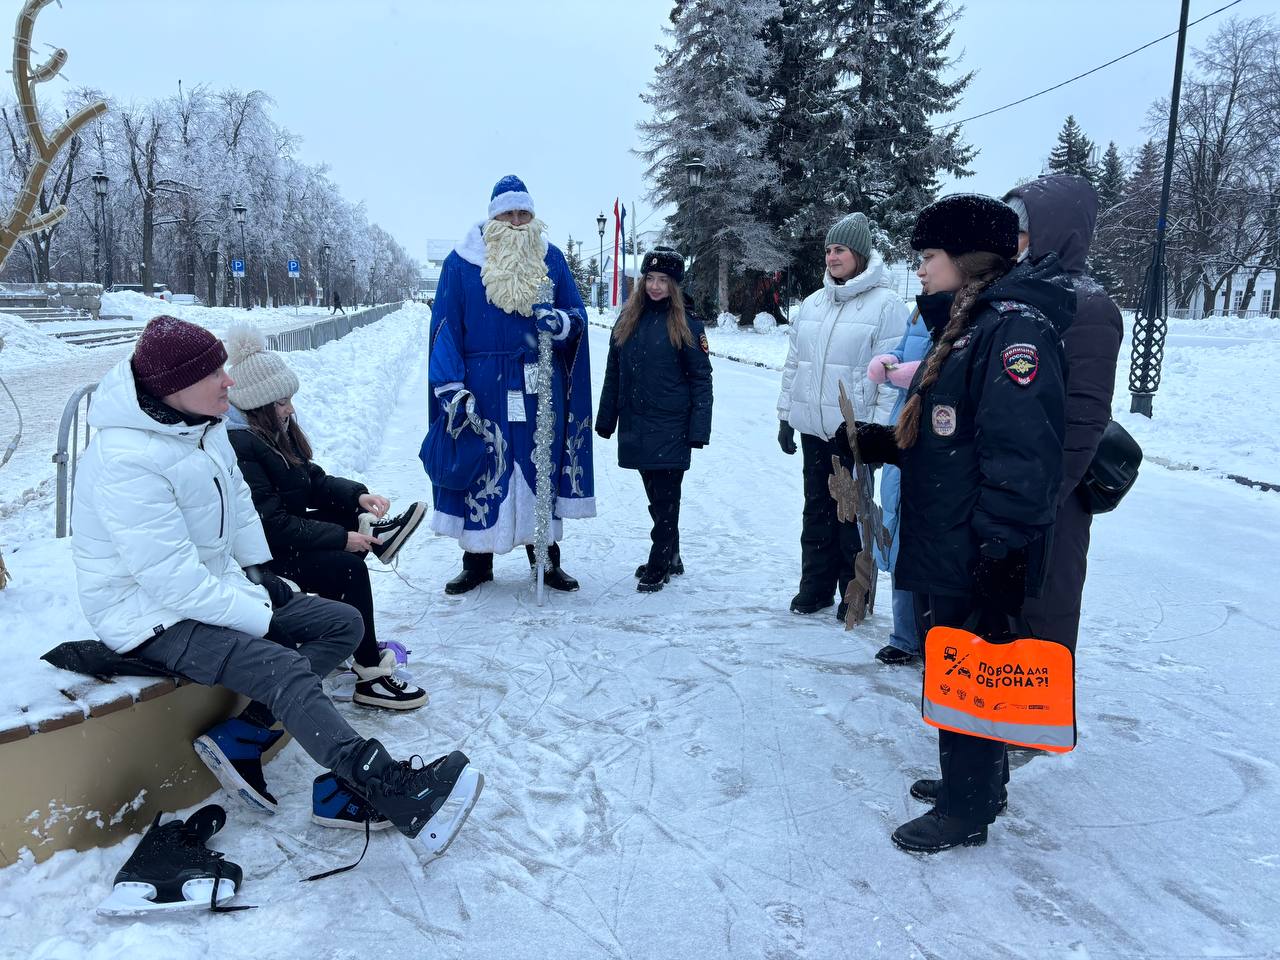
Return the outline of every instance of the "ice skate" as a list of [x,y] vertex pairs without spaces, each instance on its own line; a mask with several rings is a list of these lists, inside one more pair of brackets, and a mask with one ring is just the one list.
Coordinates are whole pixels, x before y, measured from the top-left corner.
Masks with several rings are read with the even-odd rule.
[[235,910],[221,905],[236,895],[242,884],[242,869],[236,864],[224,859],[221,852],[210,849],[204,844],[225,825],[226,813],[220,805],[212,804],[200,809],[185,821],[176,819],[161,825],[159,814],[115,878],[112,893],[96,908],[100,916],[129,917],[196,909]]
[[379,520],[371,513],[362,513],[358,519],[359,524],[358,532],[377,538],[380,542],[371,547],[371,551],[383,564],[390,564],[402,546],[416,530],[425,517],[426,507],[420,502],[416,502],[395,518]]
[[393,826],[392,822],[377,812],[356,790],[353,785],[330,771],[316,777],[313,783],[313,804],[312,821],[319,825],[332,828],[363,830],[367,820],[371,831],[381,831]]
[[213,727],[193,743],[194,750],[229,794],[242,800],[244,804],[255,811],[275,814],[278,804],[266,788],[261,762],[263,754],[283,735],[283,731],[273,731],[257,726],[237,717],[229,719]]
[[470,765],[466,755],[457,750],[425,766],[413,767],[413,760],[395,761],[379,741],[370,739],[356,761],[353,787],[367,798],[374,809],[391,821],[402,834],[412,839],[419,838],[432,856],[443,855],[460,831],[483,789],[484,777]]

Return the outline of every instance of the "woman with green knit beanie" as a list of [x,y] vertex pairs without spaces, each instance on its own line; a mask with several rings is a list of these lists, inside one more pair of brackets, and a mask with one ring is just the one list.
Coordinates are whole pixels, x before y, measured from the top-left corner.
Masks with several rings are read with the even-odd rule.
[[906,303],[894,293],[884,259],[873,249],[871,224],[862,213],[853,213],[837,221],[826,234],[824,285],[805,299],[789,329],[790,340],[777,409],[780,422],[778,440],[783,453],[796,453],[795,431],[799,430],[804,480],[800,584],[790,608],[796,614],[810,614],[832,606],[834,592],[841,598],[836,617],[842,622],[847,608],[843,598],[861,543],[856,523],[839,521],[828,486],[834,449],[832,437],[844,419],[837,403],[842,382],[860,420],[891,423],[897,391],[866,377],[870,358],[893,350],[905,329],[909,313]]

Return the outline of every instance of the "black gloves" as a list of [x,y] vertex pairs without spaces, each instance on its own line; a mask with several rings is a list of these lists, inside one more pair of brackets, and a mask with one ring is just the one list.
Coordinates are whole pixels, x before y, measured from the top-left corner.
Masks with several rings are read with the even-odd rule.
[[973,568],[975,605],[981,610],[1013,617],[1017,617],[1021,614],[1025,599],[1028,560],[1026,548],[1010,548],[1001,541],[988,541],[981,545],[978,558]]
[[293,599],[295,592],[287,582],[262,566],[252,565],[243,569],[250,582],[263,586],[267,590],[273,609],[281,609]]
[[797,449],[794,437],[794,428],[786,421],[780,421],[778,435],[778,442],[782,452],[788,455],[794,455]]
[[689,446],[693,449],[702,449],[705,445],[705,441],[690,441]]
[[[859,452],[863,462],[872,465],[885,464],[898,465],[900,451],[892,427],[876,423],[856,422],[855,427]],[[853,463],[853,454],[849,442],[846,423],[841,423],[832,440],[838,455],[843,459]]]

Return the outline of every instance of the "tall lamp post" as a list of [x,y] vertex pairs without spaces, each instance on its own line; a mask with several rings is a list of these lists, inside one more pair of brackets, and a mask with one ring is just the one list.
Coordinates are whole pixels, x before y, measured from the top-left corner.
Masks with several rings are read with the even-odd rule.
[[1151,418],[1153,414],[1153,396],[1160,383],[1164,344],[1167,331],[1166,307],[1167,293],[1165,255],[1165,237],[1178,118],[1180,89],[1190,0],[1182,0],[1167,137],[1161,200],[1152,259],[1146,275],[1142,297],[1135,315],[1129,381],[1131,396],[1131,412]]
[[367,298],[369,302],[369,306],[375,306],[374,293],[375,266],[371,264],[369,271],[369,281],[368,285]]
[[[695,156],[685,164],[687,184],[691,192],[690,232],[691,260],[689,274],[693,274],[697,261],[698,246],[697,239],[698,233],[696,199],[701,188],[706,167],[700,157]],[[691,277],[687,277],[691,285]]]
[[596,293],[598,311],[602,316],[604,312],[603,301],[603,242],[607,220],[601,211],[596,219],[600,244],[598,263]]
[[100,252],[102,234],[105,230],[105,200],[109,179],[102,170],[98,170],[91,177],[96,198],[96,204],[94,260],[95,279],[103,283],[104,292],[110,288],[110,257],[107,257],[105,275],[99,272]]
[[237,278],[237,295],[240,301],[239,305],[251,309],[244,288],[244,279],[248,277],[247,264],[247,253],[245,239],[245,222],[247,209],[243,204],[237,203],[232,209],[239,227],[241,243],[240,258],[244,267],[242,271],[245,278]]
[[349,278],[350,282],[349,295],[349,302],[353,307],[356,305],[354,281],[354,274],[356,262],[356,258],[353,257],[349,259]]
[[331,273],[332,275],[330,258],[331,248],[330,244],[326,242],[322,246],[322,253],[325,270],[325,284],[324,288],[325,300],[332,304]]

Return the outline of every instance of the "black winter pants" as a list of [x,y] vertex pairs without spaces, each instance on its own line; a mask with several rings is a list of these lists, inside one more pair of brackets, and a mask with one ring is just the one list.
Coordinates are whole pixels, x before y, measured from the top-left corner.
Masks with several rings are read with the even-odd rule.
[[[360,613],[364,624],[364,634],[354,653],[355,662],[364,667],[376,665],[379,661],[370,577],[365,561],[367,553],[354,553],[343,550],[316,550],[289,554],[268,564],[272,571],[297,583],[301,590],[351,605]],[[309,513],[313,518],[339,524],[351,532],[358,528],[358,514],[354,512],[316,512]]]
[[829,602],[835,589],[843,600],[846,587],[853,574],[854,562],[862,546],[857,523],[838,521],[835,501],[830,492],[829,479],[833,474],[831,458],[835,453],[835,445],[830,441],[803,432],[800,436],[802,457],[804,501],[801,538],[801,575],[799,593],[807,599]]
[[647,570],[668,571],[679,557],[679,518],[682,480],[685,471],[678,469],[662,470],[639,470],[649,502],[649,511],[653,524],[651,531],[652,545],[647,564]]
[[[1004,785],[1009,779],[1006,745],[1000,742],[939,729],[939,759],[942,783],[935,808],[940,813],[972,822],[990,824],[995,820]],[[972,601],[967,598],[915,593],[917,621],[924,636],[934,626],[963,627],[972,612]]]
[[1036,636],[1052,640],[1068,647],[1075,655],[1080,621],[1082,593],[1086,577],[1092,517],[1074,492],[1057,511],[1047,563],[1046,576],[1039,598],[1028,598],[1022,612]]

